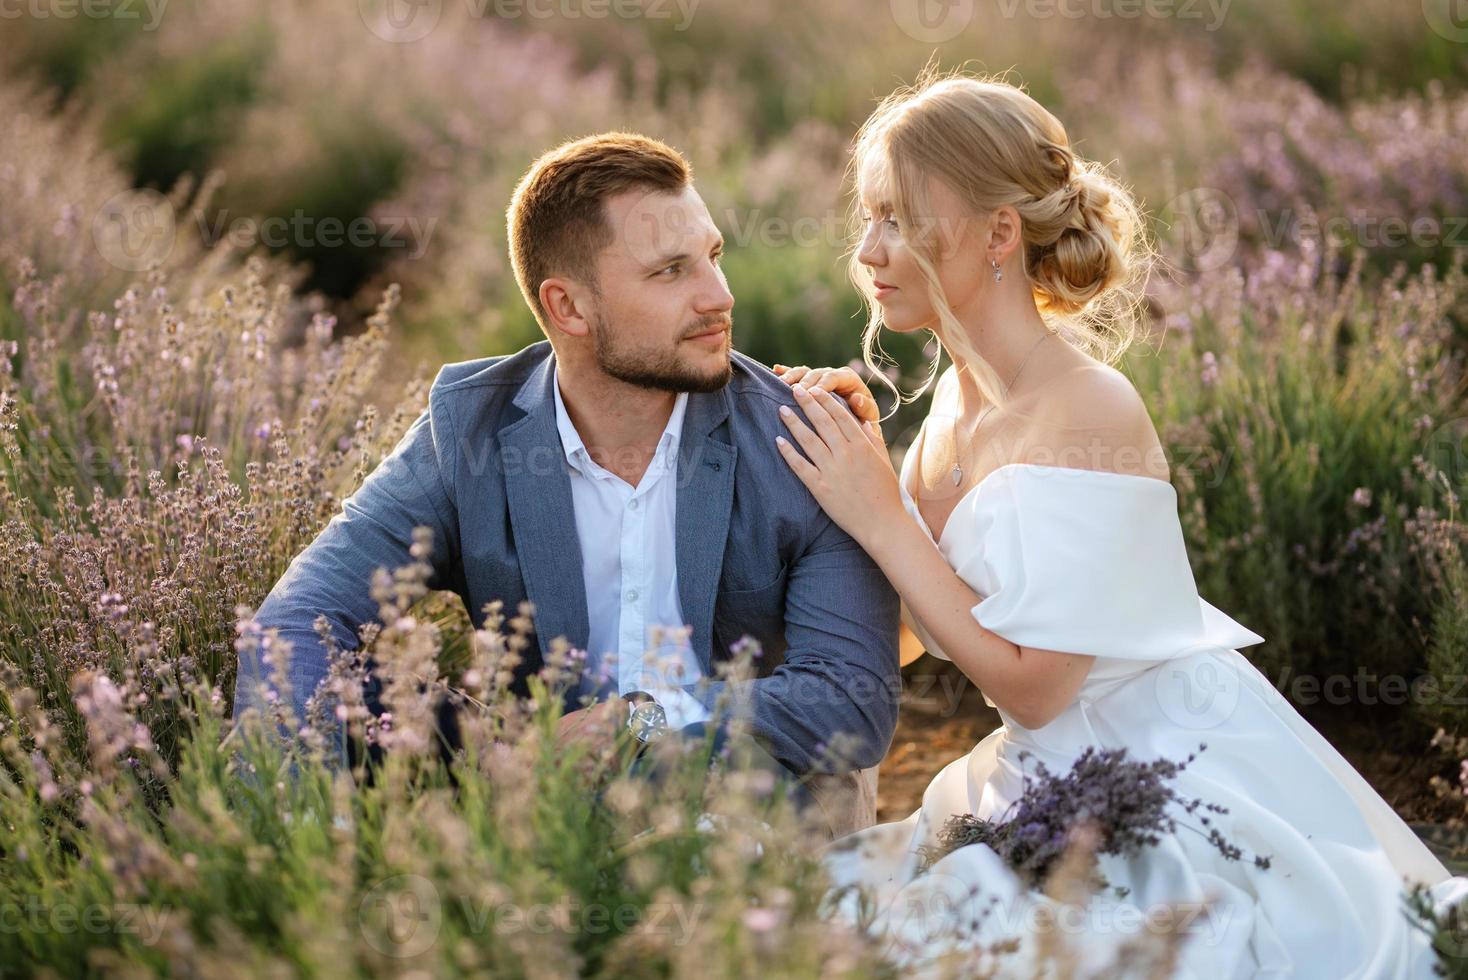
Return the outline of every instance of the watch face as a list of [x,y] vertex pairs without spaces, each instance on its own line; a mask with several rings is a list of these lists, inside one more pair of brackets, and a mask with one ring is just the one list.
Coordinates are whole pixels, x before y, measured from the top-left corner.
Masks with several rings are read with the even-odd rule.
[[635,706],[629,716],[628,728],[639,741],[647,742],[665,732],[667,728],[666,715],[663,707],[655,702],[645,702]]

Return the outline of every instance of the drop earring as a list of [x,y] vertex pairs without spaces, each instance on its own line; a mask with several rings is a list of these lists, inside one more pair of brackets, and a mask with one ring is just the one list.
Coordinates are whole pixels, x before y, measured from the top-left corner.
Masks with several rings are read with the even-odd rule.
[[996,260],[990,260],[993,267],[993,274],[994,282],[999,283],[1002,279],[1002,272]]

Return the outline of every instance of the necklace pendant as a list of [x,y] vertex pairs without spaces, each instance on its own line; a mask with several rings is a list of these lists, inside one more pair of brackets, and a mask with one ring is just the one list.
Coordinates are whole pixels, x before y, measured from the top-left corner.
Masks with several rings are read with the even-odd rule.
[[951,473],[952,479],[955,487],[961,483],[962,477],[962,472],[960,464],[955,463],[954,467]]

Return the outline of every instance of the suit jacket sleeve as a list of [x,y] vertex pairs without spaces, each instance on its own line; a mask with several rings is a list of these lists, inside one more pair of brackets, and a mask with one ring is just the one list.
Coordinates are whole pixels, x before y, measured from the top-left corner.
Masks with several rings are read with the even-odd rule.
[[898,646],[899,598],[879,567],[846,532],[822,513],[816,518],[822,527],[803,555],[793,563],[785,597],[785,634],[787,645],[784,662],[766,677],[730,682],[716,681],[686,686],[711,709],[724,694],[734,713],[745,718],[750,732],[778,761],[797,774],[844,771],[877,765],[887,752],[894,734],[901,689]]
[[[371,579],[375,568],[394,569],[409,562],[414,528],[424,525],[432,530],[433,586],[440,587],[458,563],[457,517],[452,495],[452,422],[445,410],[430,407],[417,418],[389,455],[376,467],[305,550],[298,554],[258,608],[255,619],[262,632],[273,629],[292,644],[289,673],[291,701],[299,720],[305,719],[305,703],[328,673],[326,648],[312,625],[319,614],[327,618],[335,643],[344,650],[358,647],[358,627],[377,618],[378,606],[371,596]],[[242,652],[239,657],[233,713],[237,720],[249,706],[262,706],[267,691],[275,691],[258,653]],[[343,732],[336,732],[339,745]]]

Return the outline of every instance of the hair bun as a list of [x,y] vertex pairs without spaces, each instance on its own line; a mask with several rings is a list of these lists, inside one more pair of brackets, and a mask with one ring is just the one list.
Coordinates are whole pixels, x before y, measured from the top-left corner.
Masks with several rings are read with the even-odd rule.
[[1028,245],[1025,264],[1041,311],[1067,315],[1083,312],[1097,297],[1132,277],[1131,243],[1138,231],[1139,218],[1129,200],[1102,172],[1083,165],[1065,185],[1035,202],[1028,217],[1034,237]]
[[1068,218],[1067,226],[1061,230],[1062,235],[1068,230],[1080,230],[1085,228],[1085,209],[1089,206],[1094,206],[1092,190],[1084,174],[1071,178],[1059,192],[1064,212]]

